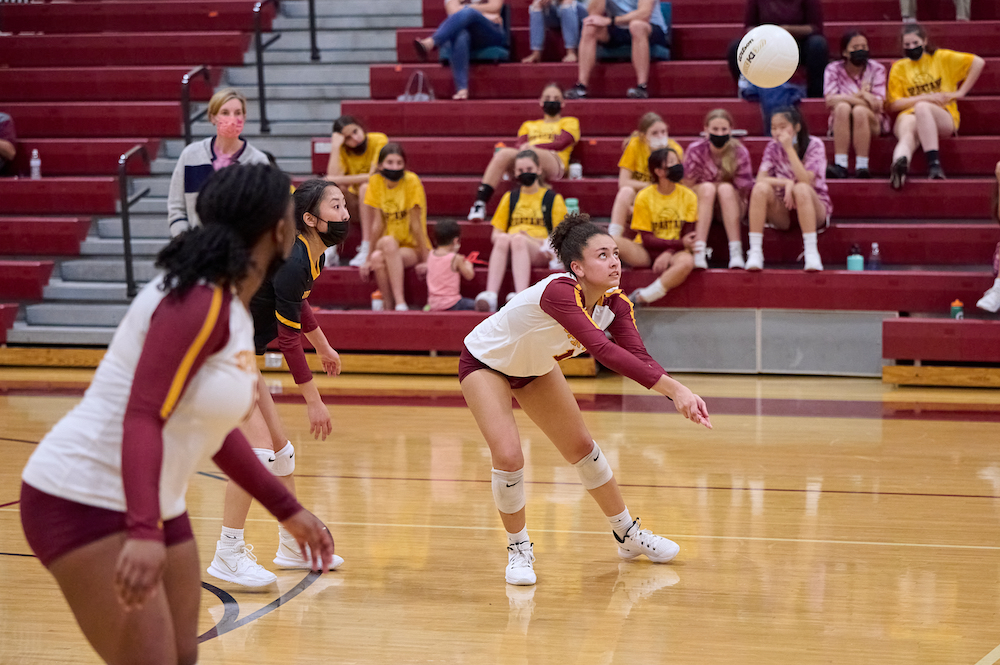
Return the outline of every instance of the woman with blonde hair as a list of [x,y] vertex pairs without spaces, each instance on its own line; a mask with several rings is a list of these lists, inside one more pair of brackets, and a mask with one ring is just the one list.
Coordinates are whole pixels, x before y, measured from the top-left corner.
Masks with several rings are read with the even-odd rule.
[[733,119],[729,112],[722,108],[709,111],[704,122],[705,137],[691,144],[684,159],[685,184],[698,195],[698,215],[693,249],[694,267],[700,269],[708,268],[705,251],[708,234],[714,219],[721,217],[729,244],[729,269],[744,269],[744,263],[740,224],[746,212],[750,193],[755,182],[749,152],[741,142],[732,137]]
[[216,92],[211,98],[208,105],[208,119],[216,128],[216,135],[188,145],[181,153],[172,175],[168,196],[168,223],[171,236],[176,236],[192,227],[202,226],[195,208],[198,193],[211,174],[231,164],[269,164],[269,158],[241,137],[246,117],[246,97],[235,89],[226,88]]

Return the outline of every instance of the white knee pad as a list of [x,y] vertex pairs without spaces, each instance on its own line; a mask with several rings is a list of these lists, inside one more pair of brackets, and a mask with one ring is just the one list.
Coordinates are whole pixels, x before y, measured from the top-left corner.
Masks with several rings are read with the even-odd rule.
[[524,485],[524,473],[523,468],[516,471],[510,472],[492,469],[492,489],[496,505],[499,511],[506,514],[514,514],[521,510],[526,505],[526,495]]
[[605,484],[612,479],[613,473],[611,468],[597,443],[594,441],[594,446],[591,452],[581,460],[574,464],[583,485],[588,490],[593,490]]
[[290,441],[281,450],[274,453],[275,461],[271,468],[273,474],[280,477],[292,475],[295,467],[294,448]]
[[259,460],[265,468],[274,473],[273,466],[276,460],[275,452],[269,449],[251,448]]

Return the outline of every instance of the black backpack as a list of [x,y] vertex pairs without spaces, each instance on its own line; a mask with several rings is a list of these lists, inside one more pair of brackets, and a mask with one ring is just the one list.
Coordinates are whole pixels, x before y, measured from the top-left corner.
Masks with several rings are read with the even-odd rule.
[[[542,208],[542,213],[547,230],[551,234],[553,229],[552,212],[553,204],[557,193],[551,189],[547,189],[543,195]],[[511,190],[510,195],[508,217],[508,230],[520,195],[520,186]]]

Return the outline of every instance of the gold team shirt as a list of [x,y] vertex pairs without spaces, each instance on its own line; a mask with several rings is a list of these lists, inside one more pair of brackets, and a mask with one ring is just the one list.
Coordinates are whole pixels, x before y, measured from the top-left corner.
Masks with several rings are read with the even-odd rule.
[[[522,190],[517,202],[513,215],[510,215],[510,192],[505,193],[492,219],[492,224],[498,231],[514,234],[524,231],[531,237],[543,240],[550,234],[545,224],[542,208],[544,195],[549,190],[540,187],[535,194],[527,194]],[[563,221],[568,212],[562,195],[556,194],[552,206],[552,223],[554,228]],[[510,224],[508,229],[508,218],[510,218]]]
[[395,187],[390,189],[386,179],[379,173],[372,174],[369,180],[369,184],[363,203],[379,210],[386,225],[386,234],[395,238],[401,247],[418,248],[418,243],[410,228],[410,210],[416,206],[420,208],[420,218],[423,238],[427,243],[427,208],[425,192],[419,177],[414,173],[407,170]]
[[[380,151],[388,144],[388,135],[376,132],[368,132],[367,137],[367,147],[365,153],[357,154],[350,151],[345,144],[339,148],[341,166],[345,175],[366,175],[370,173],[373,165],[377,162]],[[354,193],[358,193],[359,185],[351,185],[348,189]]]
[[685,223],[694,223],[697,218],[697,196],[693,191],[677,183],[673,192],[668,195],[661,194],[655,185],[648,186],[639,192],[635,200],[631,226],[632,230],[651,232],[658,238],[664,240],[680,240],[682,228]]
[[[651,151],[645,140],[639,136],[632,136],[627,145],[618,164],[619,168],[625,168],[632,172],[632,177],[637,180],[652,183],[652,177],[649,172],[648,163]],[[683,161],[683,148],[672,139],[668,139],[668,147],[674,150],[677,154],[679,159]]]
[[524,122],[518,130],[518,137],[527,136],[530,146],[550,143],[560,136],[564,130],[573,136],[573,143],[558,153],[563,163],[564,169],[568,169],[570,156],[575,145],[579,141],[581,134],[578,118],[573,117],[562,117],[556,122],[541,120]]
[[[925,53],[917,62],[907,58],[897,61],[892,65],[889,76],[886,104],[890,104],[897,100],[924,94],[955,92],[966,77],[975,57],[973,54],[937,48],[933,55]],[[959,126],[960,117],[957,106],[954,100],[945,106],[953,118],[956,131]],[[913,107],[900,112],[900,115],[914,113]]]

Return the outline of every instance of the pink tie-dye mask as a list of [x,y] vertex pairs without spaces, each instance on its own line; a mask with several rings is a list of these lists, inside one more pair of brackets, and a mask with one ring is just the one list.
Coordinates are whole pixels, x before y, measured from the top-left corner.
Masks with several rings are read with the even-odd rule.
[[216,121],[217,129],[219,137],[233,139],[239,137],[244,127],[244,119],[240,117],[227,116],[225,117],[219,116]]

